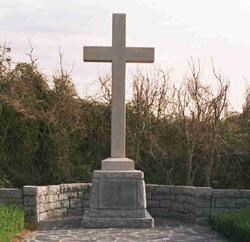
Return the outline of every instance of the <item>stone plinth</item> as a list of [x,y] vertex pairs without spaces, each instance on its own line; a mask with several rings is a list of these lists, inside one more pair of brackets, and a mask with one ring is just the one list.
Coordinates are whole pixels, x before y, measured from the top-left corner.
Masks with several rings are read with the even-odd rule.
[[112,227],[128,227],[132,228],[134,227],[149,228],[154,226],[154,221],[150,214],[146,211],[146,196],[144,178],[143,172],[135,170],[127,171],[117,171],[99,170],[94,172],[90,197],[89,209],[85,213],[83,219],[83,227],[93,228]]

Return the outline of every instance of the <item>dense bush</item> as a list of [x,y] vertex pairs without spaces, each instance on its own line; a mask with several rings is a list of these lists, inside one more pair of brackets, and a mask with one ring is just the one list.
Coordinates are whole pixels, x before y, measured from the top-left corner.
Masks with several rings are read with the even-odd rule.
[[[214,75],[217,86],[215,90],[202,82],[198,63],[190,61],[190,74],[181,88],[177,88],[171,84],[171,76],[169,71],[156,70],[150,75],[139,71],[134,74],[130,100],[127,103],[127,156],[135,160],[137,168],[145,172],[146,182],[168,184],[177,184],[207,186],[226,188],[250,188],[250,168],[249,164],[250,156],[250,100],[248,95],[242,113],[230,112],[228,108],[228,84],[214,69]],[[2,52],[0,56],[0,186],[13,186],[18,187],[28,184],[32,185],[55,184],[66,182],[85,182],[90,181],[92,170],[100,168],[100,161],[110,155],[110,144],[111,84],[109,75],[100,78],[100,92],[98,96],[91,98],[80,98],[75,91],[70,75],[62,69],[54,76],[52,81],[48,80],[39,70],[32,58],[30,63],[18,63],[13,66],[5,48],[0,48]]]
[[0,205],[0,241],[5,242],[10,242],[14,236],[23,230],[24,226],[24,211],[20,208],[12,206],[8,206]]
[[237,242],[249,242],[250,240],[250,209],[242,209],[242,210],[235,212],[229,212],[221,213],[217,215],[213,218],[212,224],[213,228],[221,233],[233,241]]

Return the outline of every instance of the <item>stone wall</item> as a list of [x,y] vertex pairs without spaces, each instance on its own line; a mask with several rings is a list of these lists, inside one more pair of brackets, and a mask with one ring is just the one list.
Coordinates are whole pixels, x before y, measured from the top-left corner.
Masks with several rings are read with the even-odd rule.
[[[147,208],[153,217],[168,217],[197,223],[208,222],[212,215],[225,211],[236,210],[242,208],[250,208],[250,190],[224,189],[213,189],[209,187],[176,186],[160,185],[156,185],[146,184]],[[66,184],[47,186],[24,186],[23,189],[0,189],[0,204],[16,204],[24,207],[26,214],[26,218],[28,222],[38,222],[53,217],[75,215],[82,215],[84,211],[89,205],[89,195],[91,184],[87,183],[75,183],[73,184]]]
[[46,186],[24,186],[23,190],[24,200],[24,206],[26,213],[26,220],[29,222],[38,222],[49,218],[54,217],[69,215],[76,215],[83,214],[84,208],[88,207],[89,197],[90,184],[86,183],[75,183],[73,184],[66,184]]
[[0,204],[11,204],[16,205],[23,206],[23,198],[22,189],[10,188],[0,188]]

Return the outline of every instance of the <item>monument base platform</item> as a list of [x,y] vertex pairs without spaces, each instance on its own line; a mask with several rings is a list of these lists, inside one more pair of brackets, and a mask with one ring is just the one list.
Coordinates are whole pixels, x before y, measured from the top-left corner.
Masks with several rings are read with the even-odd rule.
[[154,226],[154,221],[150,214],[146,211],[146,195],[144,177],[143,172],[136,170],[119,171],[115,170],[95,170],[93,176],[90,197],[89,209],[84,214],[82,223],[83,227],[90,228],[124,227],[133,228],[150,228]]
[[89,217],[89,211],[87,210],[84,215],[83,219],[82,224],[84,228],[150,228],[154,227],[154,220],[151,215],[147,212],[146,213],[145,217],[141,218],[131,218],[123,217],[119,218],[115,217]]

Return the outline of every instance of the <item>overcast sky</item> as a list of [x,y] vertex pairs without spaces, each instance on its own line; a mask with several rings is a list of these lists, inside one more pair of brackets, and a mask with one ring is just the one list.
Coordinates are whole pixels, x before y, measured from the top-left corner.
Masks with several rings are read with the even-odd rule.
[[[59,57],[58,52],[60,47],[64,57],[65,67],[69,70],[74,65],[72,76],[79,94],[91,94],[94,88],[92,84],[99,75],[110,69],[107,64],[84,63],[82,59],[82,49],[84,45],[111,45],[111,33],[112,13],[127,13],[127,46],[156,47],[155,65],[164,68],[173,68],[174,76],[174,82],[180,83],[187,69],[187,60],[192,56],[200,59],[205,81],[211,85],[214,81],[205,75],[211,71],[211,56],[216,66],[231,84],[230,96],[233,107],[239,109],[242,105],[246,81],[250,79],[250,0],[136,0],[52,0],[0,0],[0,43],[6,42],[11,47],[14,61],[25,61],[29,58],[25,55],[29,50],[28,38],[34,47],[34,55],[39,59],[40,67],[46,74],[52,75],[58,67]],[[129,64],[127,70],[135,69],[136,65]],[[142,65],[143,68],[149,68],[153,64]]]

